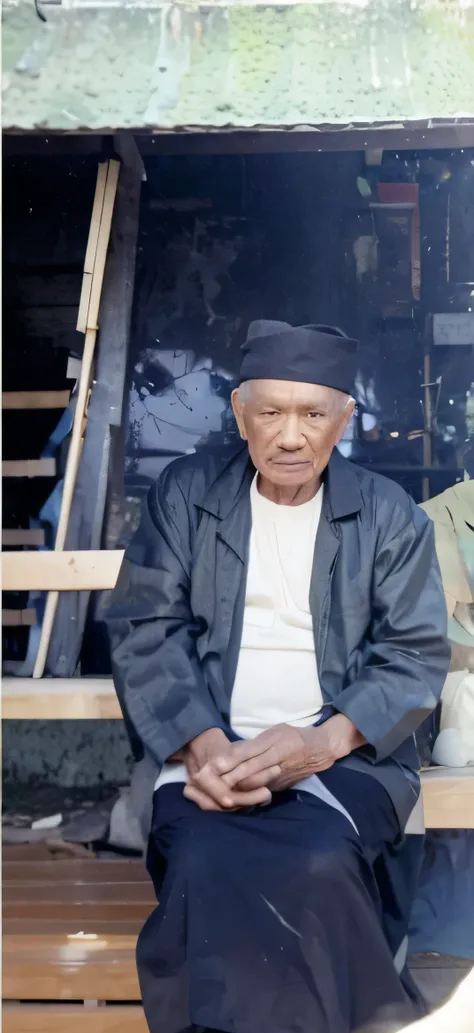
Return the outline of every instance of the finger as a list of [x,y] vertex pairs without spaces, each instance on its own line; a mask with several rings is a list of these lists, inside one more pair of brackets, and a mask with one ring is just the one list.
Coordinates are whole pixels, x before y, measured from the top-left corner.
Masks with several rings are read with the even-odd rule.
[[[276,748],[272,746],[265,753],[239,763],[232,771],[227,772],[223,777],[230,787],[234,786],[260,773],[279,766]],[[265,784],[265,781],[258,784]]]
[[216,774],[210,765],[207,765],[190,780],[189,784],[194,786],[217,803],[219,807],[225,810],[229,810],[239,807],[250,807],[270,802],[271,794],[265,786],[255,788],[245,792],[241,792],[234,789],[230,789],[222,777]]
[[221,807],[213,798],[194,783],[188,783],[183,792],[185,797],[198,804],[202,810],[233,811],[242,808],[253,807],[271,803],[271,793],[265,786],[257,790],[243,792],[238,792],[234,791],[232,795],[232,806],[228,807]]
[[233,744],[229,752],[226,756],[218,757],[213,760],[213,764],[219,773],[226,773],[234,769],[239,765],[255,757],[259,757],[267,752],[274,745],[264,733],[252,740],[243,740]]
[[[250,776],[235,785],[235,790],[240,791],[249,791],[264,787],[269,787],[271,782],[278,778],[281,773],[281,767],[277,765],[265,769]],[[226,781],[233,773],[223,776]]]
[[223,809],[210,797],[196,787],[188,784],[184,788],[183,793],[184,797],[199,806],[201,810],[212,811],[222,811]]
[[234,807],[241,808],[260,806],[271,803],[272,795],[266,786],[257,789],[245,791],[238,791],[234,789],[232,793],[234,803]]
[[233,797],[229,788],[221,776],[215,772],[210,764],[206,764],[203,768],[192,776],[190,783],[210,797],[222,808],[227,809],[233,807]]

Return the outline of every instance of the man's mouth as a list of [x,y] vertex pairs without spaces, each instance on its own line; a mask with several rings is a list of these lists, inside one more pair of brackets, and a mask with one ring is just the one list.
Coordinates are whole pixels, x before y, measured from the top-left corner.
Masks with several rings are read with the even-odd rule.
[[282,459],[273,460],[273,465],[276,465],[288,467],[292,467],[296,468],[310,465],[308,460],[300,460]]

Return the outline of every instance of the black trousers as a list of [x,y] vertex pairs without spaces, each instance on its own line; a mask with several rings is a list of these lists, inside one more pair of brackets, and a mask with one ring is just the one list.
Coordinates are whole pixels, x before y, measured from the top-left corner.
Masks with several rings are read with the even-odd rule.
[[395,969],[389,931],[408,918],[390,893],[390,922],[385,924],[382,901],[383,890],[374,873],[385,846],[401,838],[397,819],[387,792],[372,777],[335,766],[322,779],[355,820],[358,834],[343,814],[308,793],[291,790],[275,795],[271,805],[253,812],[228,814],[203,812],[183,796],[181,783],[164,786],[156,792],[148,864],[160,902],[139,936],[137,962],[145,1012],[151,1033],[208,1033],[350,1033],[367,1029],[387,1033],[414,1019],[416,1011]]

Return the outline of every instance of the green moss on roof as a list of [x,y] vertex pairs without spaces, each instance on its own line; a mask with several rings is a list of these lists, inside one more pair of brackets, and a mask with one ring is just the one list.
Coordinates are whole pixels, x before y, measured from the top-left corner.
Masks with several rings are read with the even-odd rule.
[[169,129],[186,126],[250,128],[254,126],[335,125],[356,121],[394,121],[474,115],[474,11],[460,12],[456,5],[416,8],[404,3],[375,2],[365,9],[338,3],[303,3],[285,7],[266,6],[177,7],[159,9],[73,9],[47,8],[49,21],[46,26],[36,18],[32,4],[4,11],[3,51],[4,71],[3,124],[5,129],[96,130],[119,127]]

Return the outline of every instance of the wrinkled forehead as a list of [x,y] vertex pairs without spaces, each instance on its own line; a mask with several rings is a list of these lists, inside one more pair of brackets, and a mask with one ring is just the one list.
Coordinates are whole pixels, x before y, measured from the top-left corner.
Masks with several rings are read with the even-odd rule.
[[336,389],[322,385],[280,380],[258,379],[246,382],[243,386],[245,400],[254,405],[273,405],[277,408],[287,410],[294,409],[301,410],[322,407],[326,410],[332,409],[336,406],[343,407],[348,397]]

